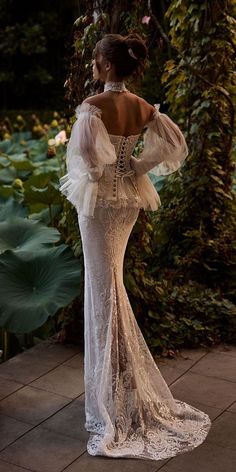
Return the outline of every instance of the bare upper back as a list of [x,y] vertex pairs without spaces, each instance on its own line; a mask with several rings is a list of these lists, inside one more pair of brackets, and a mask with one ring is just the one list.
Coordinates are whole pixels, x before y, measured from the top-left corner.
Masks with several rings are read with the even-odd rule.
[[115,93],[108,91],[85,99],[86,102],[96,106],[102,110],[102,120],[109,134],[113,134],[128,137],[126,136],[140,134],[147,122],[152,119],[152,115],[154,111],[154,107],[147,102],[142,98],[130,92]]

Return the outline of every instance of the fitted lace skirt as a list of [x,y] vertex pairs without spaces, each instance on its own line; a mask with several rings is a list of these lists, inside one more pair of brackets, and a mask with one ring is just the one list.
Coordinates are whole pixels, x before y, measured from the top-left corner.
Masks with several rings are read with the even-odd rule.
[[94,456],[125,457],[158,460],[166,459],[193,449],[204,441],[211,426],[211,420],[207,414],[184,402],[174,399],[150,352],[135,318],[123,282],[123,264],[125,251],[130,234],[138,216],[139,209],[129,207],[117,208],[96,206],[93,217],[79,216],[79,223],[83,247],[85,271],[85,294],[84,303],[85,329],[84,333],[85,347],[84,369],[86,430],[90,432],[87,448],[88,453]]

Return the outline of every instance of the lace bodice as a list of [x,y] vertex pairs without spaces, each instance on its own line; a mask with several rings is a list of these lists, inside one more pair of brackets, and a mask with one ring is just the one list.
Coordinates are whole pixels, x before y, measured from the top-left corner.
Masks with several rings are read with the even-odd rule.
[[[128,204],[133,207],[141,207],[142,203],[136,183],[135,172],[131,167],[130,163],[130,159],[133,151],[139,138],[140,134],[135,135],[131,135],[127,137],[109,134],[110,140],[114,147],[117,158],[116,162],[105,167],[103,174],[98,184],[98,194],[97,205],[117,207],[126,206]],[[109,199],[107,199],[107,195],[111,195]]]
[[139,138],[140,134],[135,135],[131,135],[127,137],[116,135],[109,134],[110,141],[114,146],[117,157],[117,161],[115,164],[117,170],[116,172],[118,176],[122,176],[126,172],[131,170],[130,162],[130,158],[134,149]]
[[95,205],[118,207],[124,206],[137,207],[155,211],[161,204],[160,198],[147,173],[151,171],[156,175],[166,175],[176,171],[181,165],[188,154],[188,148],[184,137],[178,126],[166,115],[159,112],[159,104],[154,105],[153,119],[147,125],[144,134],[144,147],[137,159],[132,153],[140,135],[121,136],[109,134],[101,118],[102,110],[97,107],[86,102],[84,102],[76,108],[77,119],[73,126],[67,149],[67,174],[60,179],[60,190],[76,208],[77,212],[89,216],[93,216]]

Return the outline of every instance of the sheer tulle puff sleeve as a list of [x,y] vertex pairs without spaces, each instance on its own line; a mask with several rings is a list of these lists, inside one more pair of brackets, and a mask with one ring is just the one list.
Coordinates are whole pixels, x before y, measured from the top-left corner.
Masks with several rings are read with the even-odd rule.
[[93,216],[94,209],[97,197],[98,187],[98,181],[102,175],[105,165],[115,163],[117,158],[114,147],[109,138],[108,134],[101,118],[101,110],[95,106],[84,102],[76,108],[76,115],[77,119],[72,127],[71,136],[67,146],[66,162],[67,168],[67,174],[60,179],[60,190],[76,208],[78,213],[82,213],[88,216]]
[[184,136],[177,124],[172,121],[168,115],[159,112],[160,104],[154,104],[155,110],[153,119],[147,124],[147,128],[144,134],[144,147],[138,158],[132,156],[131,161],[131,166],[139,176],[144,174],[150,171],[157,176],[170,174],[176,171],[182,164],[189,152]]

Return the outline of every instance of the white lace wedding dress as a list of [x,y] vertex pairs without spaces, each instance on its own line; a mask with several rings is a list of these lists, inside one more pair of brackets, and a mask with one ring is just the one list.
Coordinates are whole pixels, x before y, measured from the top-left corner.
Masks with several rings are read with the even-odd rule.
[[108,134],[101,119],[101,110],[85,102],[77,108],[77,120],[73,128],[67,152],[67,173],[61,180],[61,190],[77,208],[79,225],[82,240],[85,270],[84,312],[85,328],[84,334],[85,346],[84,368],[86,429],[90,432],[87,448],[88,453],[94,455],[161,460],[192,450],[204,441],[211,426],[211,420],[207,414],[192,406],[173,397],[150,352],[135,318],[123,282],[123,261],[128,240],[141,208],[154,211],[162,203],[147,174],[150,169],[157,175],[165,175],[178,169],[188,153],[187,145],[180,130],[168,116],[159,112],[159,105],[155,105],[156,112],[147,127],[144,138],[144,147],[139,160],[131,155],[140,135],[124,137]]

